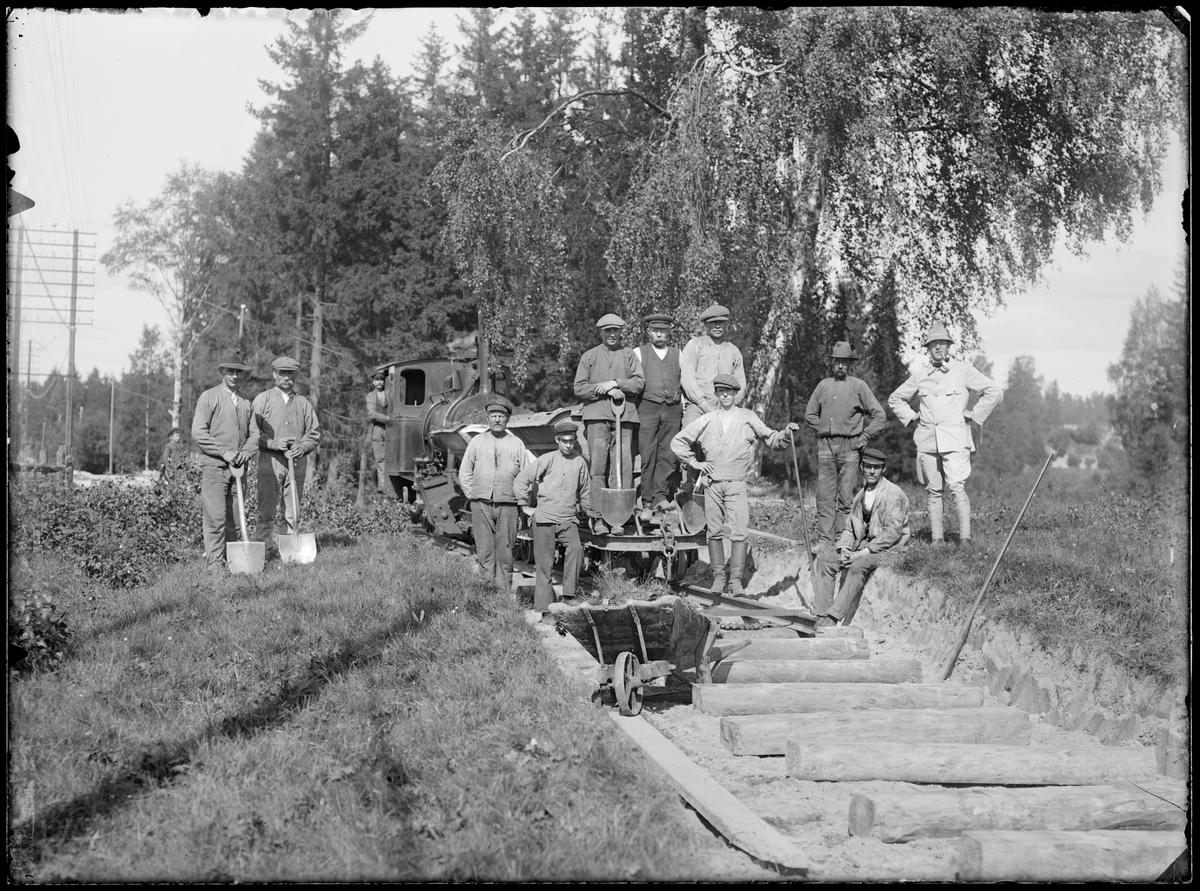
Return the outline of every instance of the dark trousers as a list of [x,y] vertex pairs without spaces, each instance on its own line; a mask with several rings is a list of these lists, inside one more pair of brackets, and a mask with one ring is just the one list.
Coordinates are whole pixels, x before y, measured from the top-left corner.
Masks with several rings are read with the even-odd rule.
[[818,475],[816,499],[817,525],[821,543],[831,544],[845,527],[857,488],[860,454],[852,445],[853,437],[844,436],[818,437]]
[[671,439],[681,430],[683,416],[682,403],[667,405],[645,400],[638,405],[639,422],[638,448],[641,459],[641,478],[639,494],[646,505],[653,506],[668,499],[669,492],[668,478],[674,470],[678,460],[670,448]]
[[556,544],[564,545],[563,586],[563,597],[573,597],[576,592],[576,585],[582,562],[583,553],[577,525],[573,523],[533,523],[533,546],[536,571],[535,576],[534,609],[545,612],[554,600],[551,573],[555,558]]
[[513,567],[513,549],[517,536],[519,510],[516,504],[503,504],[474,500],[471,504],[472,527],[477,561],[483,571],[484,577],[495,582],[502,592],[508,594],[511,590]]

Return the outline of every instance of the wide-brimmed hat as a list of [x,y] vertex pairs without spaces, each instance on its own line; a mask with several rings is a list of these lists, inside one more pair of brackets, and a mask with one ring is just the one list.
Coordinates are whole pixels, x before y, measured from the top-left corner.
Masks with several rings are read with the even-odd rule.
[[713,381],[714,390],[718,388],[726,388],[734,390],[735,392],[740,391],[741,386],[736,377],[728,373],[717,374]]
[[856,360],[858,358],[848,342],[844,341],[840,341],[835,344],[829,356],[834,359]]
[[614,313],[608,313],[603,316],[597,321],[596,326],[599,329],[614,327],[623,328],[625,324],[624,320]]
[[865,465],[869,464],[878,465],[886,465],[887,461],[887,455],[878,449],[865,449],[862,454],[861,463]]
[[272,371],[299,371],[301,366],[297,360],[287,356],[280,356],[272,361],[271,365]]
[[940,323],[935,323],[928,329],[922,345],[927,346],[932,342],[941,341],[954,342],[952,338],[944,325]]
[[730,311],[725,307],[718,304],[713,304],[703,311],[700,315],[700,321],[706,323],[720,321],[728,321],[730,318]]
[[229,351],[224,354],[217,364],[218,369],[223,368],[228,368],[243,371],[251,371],[250,367],[244,363],[240,353],[233,351]]

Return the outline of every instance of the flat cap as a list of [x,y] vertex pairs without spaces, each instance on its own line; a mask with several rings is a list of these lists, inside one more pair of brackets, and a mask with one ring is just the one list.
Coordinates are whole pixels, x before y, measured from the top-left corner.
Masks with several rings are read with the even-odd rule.
[[372,370],[369,376],[372,380],[378,377],[386,378],[388,374],[388,370],[389,366],[385,365],[381,365]]
[[730,313],[727,308],[718,304],[713,304],[703,311],[699,317],[701,322],[729,321],[730,317]]
[[835,359],[846,359],[855,360],[858,358],[853,351],[849,343],[845,341],[838,341],[832,349],[830,356]]
[[249,366],[244,363],[240,354],[234,351],[230,351],[225,353],[218,362],[218,368],[229,368],[242,371],[247,371],[251,370]]
[[553,429],[555,436],[562,437],[570,436],[575,438],[578,434],[578,428],[576,424],[564,418],[553,425]]
[[626,322],[614,313],[608,313],[601,317],[595,326],[600,329],[611,327],[618,327],[623,328]]
[[871,448],[864,450],[861,460],[862,464],[886,465],[887,461],[887,455],[880,450]]
[[669,314],[663,313],[656,313],[645,316],[643,320],[647,327],[658,328],[670,328],[673,324],[673,319]]
[[271,365],[272,371],[300,371],[300,365],[298,361],[288,356],[280,356],[272,361]]
[[944,325],[940,323],[934,323],[928,330],[922,344],[927,347],[930,343],[938,341],[954,342],[952,338]]
[[496,411],[503,411],[511,416],[512,412],[512,405],[506,399],[498,398],[493,398],[487,402],[485,408],[488,413]]
[[719,388],[726,388],[734,390],[735,392],[740,390],[741,386],[736,378],[731,374],[727,373],[717,374],[713,382],[714,389]]

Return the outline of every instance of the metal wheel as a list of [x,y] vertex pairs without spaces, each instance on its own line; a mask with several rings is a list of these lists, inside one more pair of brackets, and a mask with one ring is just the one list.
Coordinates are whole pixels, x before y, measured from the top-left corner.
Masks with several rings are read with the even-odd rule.
[[671,565],[671,579],[677,582],[682,581],[686,574],[697,558],[697,552],[692,550],[680,550],[675,555]]
[[612,672],[612,682],[620,714],[624,716],[636,716],[642,710],[643,695],[642,682],[638,674],[639,663],[637,657],[632,652],[624,651],[617,655]]

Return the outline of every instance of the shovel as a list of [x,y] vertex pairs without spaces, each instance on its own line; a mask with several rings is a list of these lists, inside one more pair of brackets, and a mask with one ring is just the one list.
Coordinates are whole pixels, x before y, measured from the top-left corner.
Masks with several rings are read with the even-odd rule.
[[293,458],[289,453],[288,463],[293,505],[293,534],[277,535],[277,543],[281,560],[285,563],[309,564],[315,560],[317,553],[315,533],[299,533],[300,514]]
[[633,514],[636,507],[637,489],[624,489],[621,472],[623,460],[621,441],[621,419],[625,405],[625,399],[619,401],[613,400],[612,407],[616,421],[615,432],[617,447],[617,456],[616,467],[617,485],[615,489],[601,488],[599,495],[599,511],[604,521],[615,530],[620,530]]
[[231,466],[230,470],[236,482],[242,542],[226,542],[226,559],[230,573],[241,574],[261,574],[265,563],[265,544],[261,542],[251,542],[248,537],[242,486],[242,478],[245,470],[244,466]]
[[685,534],[695,534],[708,524],[705,516],[704,497],[702,491],[706,478],[702,475],[695,480],[690,489],[680,488],[676,495],[676,502],[679,506],[681,526],[681,531]]

